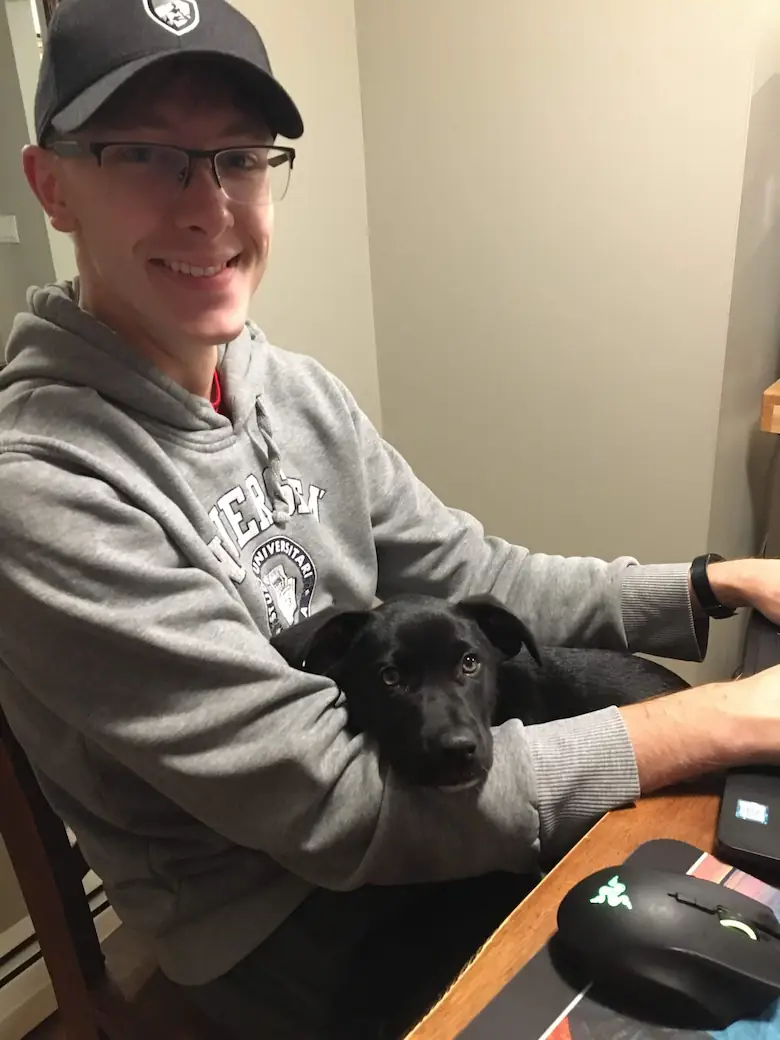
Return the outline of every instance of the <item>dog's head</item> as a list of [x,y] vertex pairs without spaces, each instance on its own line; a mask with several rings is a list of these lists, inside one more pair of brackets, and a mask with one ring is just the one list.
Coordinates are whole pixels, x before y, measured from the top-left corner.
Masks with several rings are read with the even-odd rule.
[[502,662],[518,655],[524,647],[539,661],[535,640],[522,621],[489,597],[472,597],[455,603],[426,596],[404,596],[389,600],[372,610],[343,612],[314,617],[281,633],[271,641],[293,667],[331,677],[345,694],[351,729],[371,735],[395,772],[409,783],[452,789],[475,785],[485,779],[492,765],[491,722],[497,698],[497,672]]

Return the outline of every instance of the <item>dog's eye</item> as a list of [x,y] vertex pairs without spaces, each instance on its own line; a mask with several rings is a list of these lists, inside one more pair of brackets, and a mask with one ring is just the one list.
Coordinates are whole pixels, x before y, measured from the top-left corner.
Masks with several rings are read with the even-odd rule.
[[474,674],[479,670],[480,664],[479,659],[475,653],[468,653],[464,655],[461,663],[462,671],[466,674]]
[[397,669],[392,667],[383,667],[380,672],[380,676],[384,684],[392,688],[400,684],[400,675]]

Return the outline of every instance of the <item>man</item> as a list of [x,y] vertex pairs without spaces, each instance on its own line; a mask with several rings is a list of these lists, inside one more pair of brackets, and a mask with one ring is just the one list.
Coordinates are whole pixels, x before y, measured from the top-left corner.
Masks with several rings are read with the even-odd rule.
[[409,930],[428,939],[428,983],[438,987],[517,898],[540,862],[557,856],[602,813],[657,787],[737,762],[780,757],[780,675],[775,672],[525,730],[512,721],[496,731],[495,766],[481,791],[449,794],[406,789],[381,771],[374,748],[346,731],[343,704],[330,681],[291,670],[268,644],[271,633],[331,604],[359,608],[399,591],[423,591],[449,597],[488,591],[525,618],[542,642],[610,646],[698,660],[705,651],[708,619],[750,605],[780,621],[780,564],[770,560],[653,566],[545,556],[487,537],[474,518],[444,507],[378,435],[344,386],[312,360],[275,349],[245,317],[267,262],[274,213],[295,156],[276,140],[302,134],[300,113],[272,74],[255,28],[222,0],[186,0],[157,6],[150,0],[63,0],[50,27],[36,101],[37,144],[24,150],[25,175],[54,227],[74,237],[78,281],[34,290],[11,335],[0,390],[0,698],[54,806],[73,828],[122,919],[152,937],[164,972],[187,987],[232,1036],[379,1036],[369,1018],[393,1019],[388,1037],[423,1006]]

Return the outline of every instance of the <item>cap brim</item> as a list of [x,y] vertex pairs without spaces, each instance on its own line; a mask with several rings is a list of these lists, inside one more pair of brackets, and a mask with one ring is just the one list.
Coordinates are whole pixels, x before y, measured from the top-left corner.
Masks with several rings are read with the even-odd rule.
[[[290,139],[297,139],[303,134],[303,123],[300,113],[289,95],[273,77],[246,60],[233,54],[210,50],[187,50],[186,56],[214,56],[234,64],[243,77],[250,90],[254,90],[260,113],[271,131]],[[176,49],[138,59],[115,70],[93,84],[64,107],[51,121],[52,128],[59,134],[70,133],[78,129],[104,105],[116,91],[141,71],[159,62],[175,57],[185,57],[182,51]]]

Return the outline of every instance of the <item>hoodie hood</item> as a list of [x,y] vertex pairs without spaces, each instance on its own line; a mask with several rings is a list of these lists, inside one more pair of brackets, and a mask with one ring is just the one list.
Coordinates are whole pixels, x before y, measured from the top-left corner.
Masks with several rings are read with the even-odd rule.
[[215,436],[231,437],[245,429],[268,463],[274,519],[284,525],[289,515],[281,487],[281,463],[270,420],[262,401],[263,379],[269,345],[262,331],[249,321],[236,339],[220,347],[217,365],[227,414],[217,413],[208,400],[189,392],[129,346],[110,328],[79,307],[79,278],[72,281],[31,288],[27,293],[28,312],[17,315],[6,349],[6,366],[0,373],[0,391],[17,384],[65,384],[91,388],[106,400],[128,412],[182,432],[212,431]]

